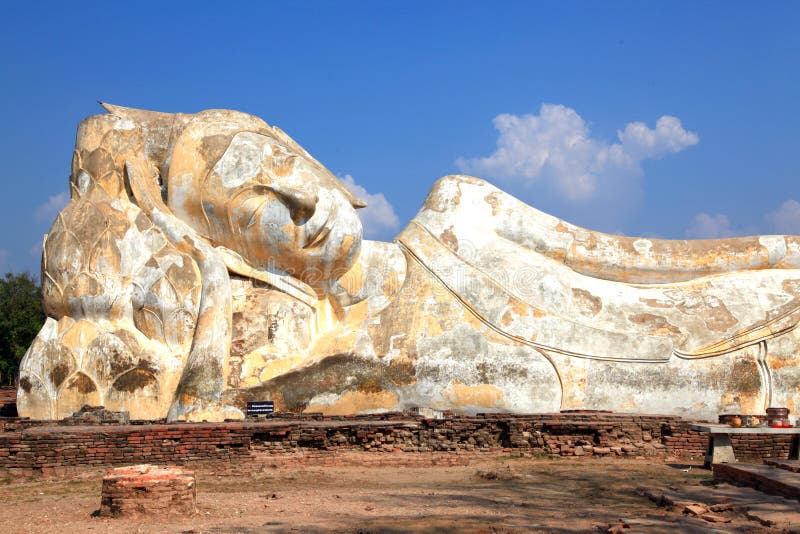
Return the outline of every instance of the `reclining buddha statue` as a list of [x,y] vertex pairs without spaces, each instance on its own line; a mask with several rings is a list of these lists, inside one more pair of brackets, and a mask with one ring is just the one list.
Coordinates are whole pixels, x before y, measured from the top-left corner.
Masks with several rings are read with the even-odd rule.
[[699,241],[674,241],[614,236],[579,228],[534,209],[481,179],[451,175],[436,182],[418,214],[392,243],[364,240],[357,210],[365,204],[283,131],[253,116],[234,111],[210,110],[194,114],[169,114],[104,105],[108,113],[89,117],[79,125],[69,184],[72,197],[45,237],[42,264],[43,297],[47,320],[22,361],[18,397],[19,414],[40,419],[61,418],[87,404],[128,411],[133,419],[217,420],[242,418],[247,400],[273,400],[277,410],[345,414],[424,407],[470,413],[485,411],[535,412],[582,409],[668,413],[697,418],[714,418],[721,412],[761,414],[770,404],[800,409],[800,236],[769,236]]

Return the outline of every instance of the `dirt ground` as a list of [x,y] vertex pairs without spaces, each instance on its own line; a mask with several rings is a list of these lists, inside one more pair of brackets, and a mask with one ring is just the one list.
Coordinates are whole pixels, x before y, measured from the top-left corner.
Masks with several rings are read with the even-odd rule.
[[712,524],[656,504],[643,495],[642,488],[710,485],[711,473],[697,465],[668,464],[662,461],[593,459],[571,460],[499,457],[472,461],[469,466],[414,468],[390,467],[309,467],[302,469],[270,469],[248,476],[219,475],[206,470],[197,473],[197,514],[192,517],[113,519],[92,516],[99,507],[102,470],[87,471],[73,477],[57,479],[0,479],[0,532],[162,532],[203,533],[298,532],[546,532],[605,531],[609,526],[627,532],[757,532],[771,531],[733,511],[725,514],[730,523]]

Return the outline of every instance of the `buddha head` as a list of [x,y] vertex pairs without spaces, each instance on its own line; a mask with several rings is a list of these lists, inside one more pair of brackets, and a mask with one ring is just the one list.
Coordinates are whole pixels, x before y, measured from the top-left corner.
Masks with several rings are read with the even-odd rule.
[[159,170],[162,191],[167,205],[174,215],[188,224],[214,246],[222,246],[235,252],[253,268],[291,275],[315,287],[321,287],[348,270],[357,258],[361,246],[362,228],[355,209],[367,205],[352,195],[342,183],[284,132],[251,115],[227,110],[208,110],[193,115],[156,113],[106,106],[113,114],[121,114],[142,124],[146,155]]

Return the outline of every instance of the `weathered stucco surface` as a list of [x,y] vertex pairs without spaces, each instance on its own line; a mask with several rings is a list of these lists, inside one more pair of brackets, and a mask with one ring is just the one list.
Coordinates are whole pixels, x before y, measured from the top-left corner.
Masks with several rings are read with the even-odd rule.
[[800,409],[800,236],[766,236],[707,241],[671,241],[613,236],[580,228],[538,211],[476,177],[450,176],[437,181],[419,213],[391,244],[364,240],[355,208],[364,206],[328,171],[282,131],[251,115],[215,109],[192,115],[159,113],[107,106],[108,114],[89,117],[79,127],[70,183],[72,198],[45,238],[42,268],[44,305],[49,318],[22,362],[18,402],[20,414],[36,418],[62,418],[86,403],[131,412],[132,418],[208,419],[241,418],[244,401],[274,399],[277,409],[342,414],[422,406],[466,412],[501,411],[531,412],[581,408],[667,413],[711,419],[721,412],[763,413],[770,404]]

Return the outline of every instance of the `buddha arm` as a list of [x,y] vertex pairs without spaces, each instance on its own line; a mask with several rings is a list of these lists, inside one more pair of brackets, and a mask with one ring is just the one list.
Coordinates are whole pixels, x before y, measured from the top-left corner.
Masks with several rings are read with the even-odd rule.
[[689,280],[714,274],[747,270],[800,268],[800,236],[758,236],[711,240],[667,240],[623,237],[595,232],[573,227],[573,239],[564,257],[564,263],[577,272],[598,278],[640,284],[669,283]]
[[482,180],[467,176],[449,176],[439,180],[434,186],[415,220],[446,241],[453,232],[474,236],[475,243],[489,242],[499,237],[519,247],[539,253],[580,273],[595,278],[639,284],[654,284],[679,282],[719,273],[747,270],[800,268],[800,236],[759,236],[712,240],[666,240],[618,236],[580,228],[536,209]]

